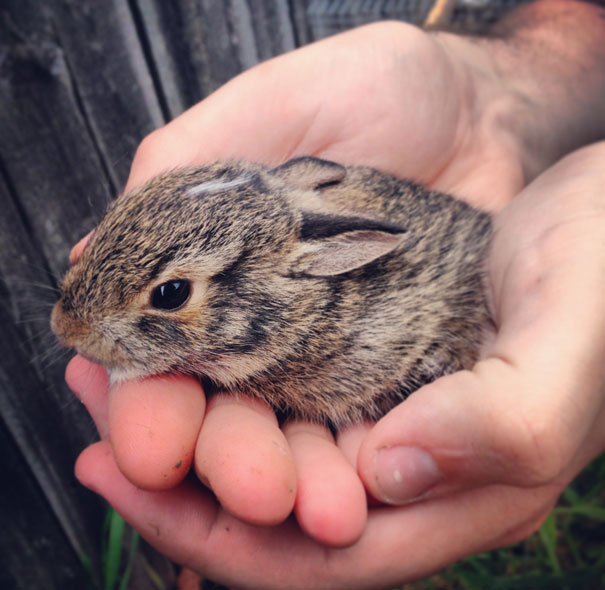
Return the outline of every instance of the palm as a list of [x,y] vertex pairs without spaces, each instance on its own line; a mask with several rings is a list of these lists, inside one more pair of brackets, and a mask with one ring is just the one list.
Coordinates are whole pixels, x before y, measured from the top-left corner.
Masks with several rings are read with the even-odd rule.
[[446,35],[439,41],[414,27],[399,23],[382,23],[338,36],[268,62],[242,75],[171,123],[162,133],[174,137],[174,149],[148,154],[144,149],[145,165],[134,170],[128,186],[139,184],[151,174],[169,166],[234,157],[278,164],[295,155],[315,155],[349,164],[364,164],[404,177],[412,178],[441,190],[457,194],[487,208],[498,208],[521,188],[520,156],[496,124],[478,129],[472,115],[478,99],[466,98],[473,94],[470,77],[463,75],[441,44],[450,40]]

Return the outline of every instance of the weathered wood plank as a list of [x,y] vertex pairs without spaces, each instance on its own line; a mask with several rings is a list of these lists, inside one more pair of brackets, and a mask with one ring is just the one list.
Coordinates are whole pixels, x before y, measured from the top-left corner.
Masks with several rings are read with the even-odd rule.
[[160,0],[135,0],[148,41],[160,83],[171,118],[175,117],[189,106],[200,100],[223,83],[238,73],[240,69],[236,49],[230,41],[230,33],[226,19],[226,7],[224,2],[197,2],[193,0],[185,0],[181,2],[164,2]]
[[132,158],[137,146],[145,135],[165,122],[151,74],[148,68],[133,16],[127,0],[105,0],[101,2],[83,2],[79,0],[63,0],[50,4],[46,11],[56,34],[56,40],[63,53],[73,89],[95,145],[114,187],[120,189],[126,180]]
[[[65,268],[70,246],[91,228],[112,196],[125,180],[132,155],[141,138],[164,120],[160,104],[167,104],[160,77],[147,69],[146,57],[152,56],[140,12],[132,13],[126,0],[103,3],[62,0],[41,6],[33,0],[5,0],[0,13],[0,297],[0,323],[3,337],[0,341],[0,439],[7,439],[1,462],[13,483],[14,494],[7,496],[0,560],[3,588],[83,588],[81,560],[84,554],[99,564],[103,503],[76,483],[72,466],[79,451],[96,437],[90,419],[63,384],[63,362],[53,358],[48,320],[49,307],[40,304],[54,299],[51,289]],[[285,2],[269,2],[262,13],[251,11],[247,3],[198,2],[182,6],[183,29],[162,30],[152,45],[178,48],[183,35],[191,71],[178,67],[178,105],[187,106],[245,68],[276,52],[291,48],[294,42]],[[39,557],[35,548],[52,547]]]
[[69,544],[48,507],[45,497],[38,484],[23,468],[23,459],[11,435],[7,432],[4,423],[0,421],[0,447],[2,451],[1,464],[4,484],[0,488],[0,520],[3,524],[3,532],[0,536],[0,587],[6,589],[29,589],[40,588],[74,590],[81,590],[87,587],[85,571],[75,553],[70,549]]
[[[387,19],[401,20],[417,25],[423,24],[435,0],[292,0],[297,7],[305,6],[310,40],[317,40],[357,26]],[[471,32],[481,31],[507,11],[519,4],[529,0],[503,0],[483,2],[476,2],[472,0],[459,0],[454,10],[449,28]]]
[[[258,2],[247,0],[246,7],[249,14],[256,47],[258,60],[262,61],[294,49],[296,45],[296,38],[292,19],[291,8],[286,0],[277,0]],[[237,30],[239,34],[243,35],[246,28],[240,26]],[[234,6],[233,14],[237,3],[233,2]]]
[[294,31],[295,43],[296,47],[300,47],[307,44],[313,40],[313,38],[307,15],[309,0],[289,0],[290,12],[290,17]]
[[64,268],[69,248],[82,233],[90,229],[112,195],[111,187],[75,95],[64,52],[52,35],[50,22],[40,19],[24,9],[28,3],[15,2],[20,8],[8,12],[9,16],[0,22],[0,37],[3,41],[1,49],[3,57],[0,75],[2,107],[0,111],[0,159],[5,177],[31,232],[29,239],[40,248],[54,274],[59,275]]
[[[65,546],[53,550],[64,555],[71,554],[69,561],[79,563],[83,554],[90,555],[93,561],[99,556],[100,527],[104,507],[100,501],[77,484],[73,475],[73,464],[80,449],[96,437],[90,419],[63,384],[63,363],[60,355],[51,348],[54,341],[48,326],[49,304],[55,296],[48,289],[51,284],[45,271],[46,261],[28,237],[28,230],[5,185],[0,182],[0,202],[3,206],[0,221],[0,323],[3,332],[0,341],[0,420],[5,431],[3,436],[11,437],[13,445],[19,448],[19,460],[3,449],[1,462],[10,461],[13,469],[20,464],[21,478],[15,476],[16,487],[26,486],[21,497],[22,507],[35,520],[36,512],[43,512],[41,527],[55,527],[57,532],[41,528],[40,533],[56,539],[56,543],[62,542]],[[20,543],[23,532],[18,526],[5,527],[2,537],[7,541],[15,535],[15,544]],[[13,567],[14,554],[1,552],[0,564]],[[35,490],[27,483],[30,479],[38,483]],[[36,586],[19,585],[9,587],[24,588]]]
[[5,496],[7,509],[0,556],[0,569],[7,578],[6,588],[84,588],[81,556],[86,555],[98,566],[105,503],[75,482],[72,465],[81,449],[97,437],[90,419],[63,383],[64,359],[50,347],[54,341],[48,326],[49,303],[55,299],[50,290],[66,267],[69,248],[82,234],[91,229],[116,189],[125,179],[134,149],[145,134],[162,121],[153,88],[145,86],[145,73],[135,29],[124,2],[106,4],[66,2],[41,5],[31,0],[5,0],[0,11],[0,322],[0,427],[7,442],[2,454],[3,473],[10,473],[14,494]]
[[240,72],[271,56],[293,49],[295,45],[294,29],[291,22],[288,3],[283,0],[227,0],[183,0],[177,3],[160,0],[135,0],[170,116],[174,117],[190,106],[199,101]]

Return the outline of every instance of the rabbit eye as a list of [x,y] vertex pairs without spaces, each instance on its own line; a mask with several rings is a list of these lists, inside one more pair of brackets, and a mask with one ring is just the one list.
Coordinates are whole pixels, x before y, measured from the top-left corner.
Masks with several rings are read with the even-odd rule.
[[160,285],[153,290],[151,297],[151,304],[154,308],[159,309],[172,311],[178,309],[183,306],[188,299],[191,291],[191,286],[189,281],[181,279],[166,282]]

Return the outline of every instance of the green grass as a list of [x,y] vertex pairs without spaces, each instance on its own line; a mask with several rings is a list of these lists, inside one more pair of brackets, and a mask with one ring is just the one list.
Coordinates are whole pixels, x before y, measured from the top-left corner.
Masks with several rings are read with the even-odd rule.
[[120,515],[110,507],[106,513],[105,532],[101,565],[102,563],[102,590],[127,590],[139,541],[139,534],[130,528],[130,543],[125,543],[125,534],[126,524]]
[[[108,529],[107,540],[102,560],[104,577],[103,584],[103,590],[127,590],[131,574],[139,539],[137,531],[131,530],[129,547],[125,551],[124,537],[125,527],[125,523],[121,516],[114,510],[110,509],[107,514],[106,523],[106,528]],[[124,560],[124,568],[120,572],[120,565]]]
[[[88,590],[128,590],[140,540],[139,534],[125,523],[122,517],[112,508],[108,506],[104,522],[100,572],[94,571],[90,558],[86,555],[82,557],[82,565],[87,574],[88,580]],[[150,581],[150,589],[155,588],[159,590],[165,590],[165,585],[154,570],[143,559],[143,566]],[[143,558],[139,552],[139,559]]]
[[472,556],[425,580],[403,586],[402,590],[592,590],[605,589],[605,454],[601,454],[565,491],[557,505],[538,532],[525,541],[514,546]]

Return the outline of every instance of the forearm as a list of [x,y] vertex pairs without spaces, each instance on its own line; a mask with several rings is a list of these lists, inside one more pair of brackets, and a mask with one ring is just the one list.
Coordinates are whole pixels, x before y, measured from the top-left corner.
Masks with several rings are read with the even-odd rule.
[[487,37],[454,39],[451,34],[435,33],[462,54],[472,80],[474,104],[484,127],[492,126],[508,133],[520,150],[526,183],[555,161],[570,151],[605,137],[605,8],[591,4],[566,0],[542,0],[515,10],[496,25]]

